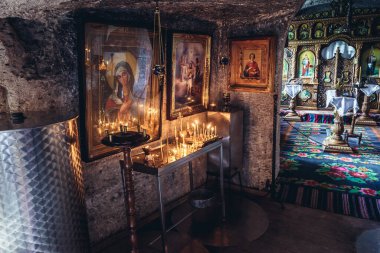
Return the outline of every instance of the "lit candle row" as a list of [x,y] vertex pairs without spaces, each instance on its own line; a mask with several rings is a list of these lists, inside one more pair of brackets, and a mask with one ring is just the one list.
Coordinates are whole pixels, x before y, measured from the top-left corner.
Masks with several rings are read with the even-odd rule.
[[120,131],[121,132],[127,132],[130,127],[132,128],[136,128],[137,131],[140,132],[142,127],[136,118],[131,118],[131,121],[124,121],[104,122],[100,120],[99,120],[97,128],[98,130],[98,134],[101,136],[107,133],[105,132],[112,133]]
[[[197,119],[191,125],[188,121],[186,124],[186,131],[183,127],[183,122],[180,117],[180,125],[179,130],[175,124],[174,129],[174,139],[173,147],[171,150],[171,155],[169,155],[169,135],[167,132],[166,138],[166,142],[167,162],[173,161],[189,154],[190,153],[195,151],[204,145],[205,142],[212,139],[217,137],[217,128],[210,123],[200,123]],[[162,161],[163,159],[163,151],[161,151]]]

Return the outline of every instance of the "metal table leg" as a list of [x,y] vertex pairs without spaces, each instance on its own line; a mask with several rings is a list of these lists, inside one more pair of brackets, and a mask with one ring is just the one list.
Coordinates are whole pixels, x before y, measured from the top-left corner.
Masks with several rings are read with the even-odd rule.
[[226,214],[225,207],[224,189],[224,183],[223,166],[223,147],[221,144],[220,149],[220,189],[221,193],[222,207],[222,220],[225,221]]
[[193,173],[192,166],[192,162],[191,160],[188,164],[189,170],[189,175],[190,179],[189,177],[190,186],[190,190],[191,192],[194,188],[193,183]]
[[158,190],[160,206],[160,210],[161,222],[162,232],[161,236],[163,252],[166,253],[168,253],[167,243],[166,234],[166,229],[165,214],[164,205],[162,196],[162,192],[161,179],[159,175],[157,178],[158,188]]

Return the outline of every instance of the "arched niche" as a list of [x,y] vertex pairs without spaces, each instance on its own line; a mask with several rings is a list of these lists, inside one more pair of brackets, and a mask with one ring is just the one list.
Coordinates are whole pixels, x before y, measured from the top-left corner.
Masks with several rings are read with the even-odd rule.
[[298,39],[303,40],[308,40],[310,37],[310,26],[308,24],[304,23],[305,24],[301,24],[298,30]]
[[315,24],[313,30],[313,38],[317,39],[321,39],[322,38],[325,36],[325,27],[323,23],[321,22],[319,22]]
[[342,58],[348,59],[352,59],[355,56],[356,52],[355,48],[347,43],[346,41],[342,40],[335,40],[322,49],[321,54],[322,58],[326,60],[330,60],[330,59],[334,58],[337,49],[338,47]]

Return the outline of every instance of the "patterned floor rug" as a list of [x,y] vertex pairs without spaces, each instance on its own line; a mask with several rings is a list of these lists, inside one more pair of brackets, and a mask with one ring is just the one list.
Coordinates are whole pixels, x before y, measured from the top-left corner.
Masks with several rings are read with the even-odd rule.
[[324,153],[322,143],[326,136],[326,129],[332,125],[307,122],[290,122],[282,121],[281,126],[281,167],[278,179],[279,186],[277,191],[279,200],[357,217],[371,219],[380,220],[380,128],[357,126],[354,132],[363,134],[361,145],[359,147],[356,139],[350,139],[350,144],[355,150],[355,154]]

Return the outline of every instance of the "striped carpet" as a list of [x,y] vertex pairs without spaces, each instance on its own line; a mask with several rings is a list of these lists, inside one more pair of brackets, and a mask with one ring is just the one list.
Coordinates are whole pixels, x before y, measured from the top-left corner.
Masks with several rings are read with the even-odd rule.
[[356,133],[362,132],[363,136],[362,143],[358,146],[355,139],[350,140],[350,145],[354,147],[355,154],[340,154],[324,153],[322,143],[326,135],[326,129],[332,125],[303,122],[285,122],[281,123],[281,168],[278,178],[278,195],[279,200],[300,205],[361,218],[380,220],[380,127],[356,127]]
[[[301,113],[301,119],[303,122],[307,122],[322,123],[330,124],[334,123],[334,116],[331,112],[331,114],[324,114],[306,113]],[[344,124],[351,124],[352,117],[347,116],[343,116],[343,120]]]

